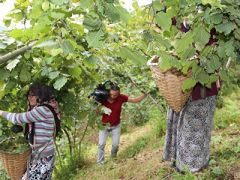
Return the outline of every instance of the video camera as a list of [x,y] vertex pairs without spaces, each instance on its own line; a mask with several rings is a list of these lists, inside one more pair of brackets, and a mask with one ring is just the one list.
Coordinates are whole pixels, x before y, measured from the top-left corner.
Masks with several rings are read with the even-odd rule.
[[88,97],[88,98],[92,97],[95,101],[100,102],[100,103],[107,100],[109,96],[109,93],[111,85],[115,84],[109,80],[105,81],[104,83],[100,84],[98,84],[96,88],[94,90]]

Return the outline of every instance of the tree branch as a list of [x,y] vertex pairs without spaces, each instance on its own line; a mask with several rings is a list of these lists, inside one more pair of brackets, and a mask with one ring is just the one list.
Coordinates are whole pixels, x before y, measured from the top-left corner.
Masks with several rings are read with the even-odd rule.
[[32,48],[35,43],[36,42],[34,42],[30,43],[30,44],[15,50],[12,52],[6,54],[0,57],[0,64],[2,64],[6,62],[11,59],[15,58],[17,56],[22,54],[31,49],[32,49]]

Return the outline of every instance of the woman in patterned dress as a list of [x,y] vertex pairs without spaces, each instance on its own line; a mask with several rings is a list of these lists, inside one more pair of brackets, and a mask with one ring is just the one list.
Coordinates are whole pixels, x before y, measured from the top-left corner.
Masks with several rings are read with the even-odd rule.
[[177,171],[183,172],[187,170],[194,172],[200,171],[208,165],[210,153],[209,151],[210,147],[211,132],[213,125],[213,118],[216,105],[216,96],[218,92],[219,88],[218,83],[213,83],[212,88],[208,89],[204,87],[199,84],[197,84],[193,90],[192,95],[182,110],[178,113],[174,112],[171,108],[168,109],[167,116],[167,128],[165,140],[164,151],[163,158],[172,162]]

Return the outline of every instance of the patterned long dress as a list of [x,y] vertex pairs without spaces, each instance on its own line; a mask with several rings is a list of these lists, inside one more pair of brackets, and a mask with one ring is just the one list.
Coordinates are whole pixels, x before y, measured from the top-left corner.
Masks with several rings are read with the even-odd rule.
[[213,124],[213,118],[216,105],[216,96],[211,96],[199,100],[193,101],[190,99],[182,110],[178,113],[174,112],[171,108],[168,109],[167,116],[167,127],[163,158],[166,160],[173,161],[175,166],[177,170],[182,171],[187,169],[193,172],[199,171],[204,168],[208,165],[210,150],[209,152],[210,146],[211,132]]

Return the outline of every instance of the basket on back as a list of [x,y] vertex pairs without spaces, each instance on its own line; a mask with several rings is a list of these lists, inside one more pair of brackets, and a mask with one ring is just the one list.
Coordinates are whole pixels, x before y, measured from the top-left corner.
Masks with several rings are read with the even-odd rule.
[[8,175],[11,179],[12,180],[19,180],[22,176],[26,170],[27,168],[27,162],[30,155],[31,151],[29,148],[28,150],[22,153],[17,154],[7,153],[9,152],[0,151],[0,160],[2,160],[4,168],[6,171]]
[[150,67],[152,74],[153,77],[158,87],[161,94],[164,98],[169,106],[176,112],[180,112],[182,108],[188,99],[191,93],[191,91],[183,92],[182,89],[182,85],[185,80],[191,76],[191,71],[189,71],[187,75],[184,75],[178,71],[174,71],[176,72],[170,70],[165,72],[162,72],[158,65],[158,58],[159,57],[155,56],[147,63]]

